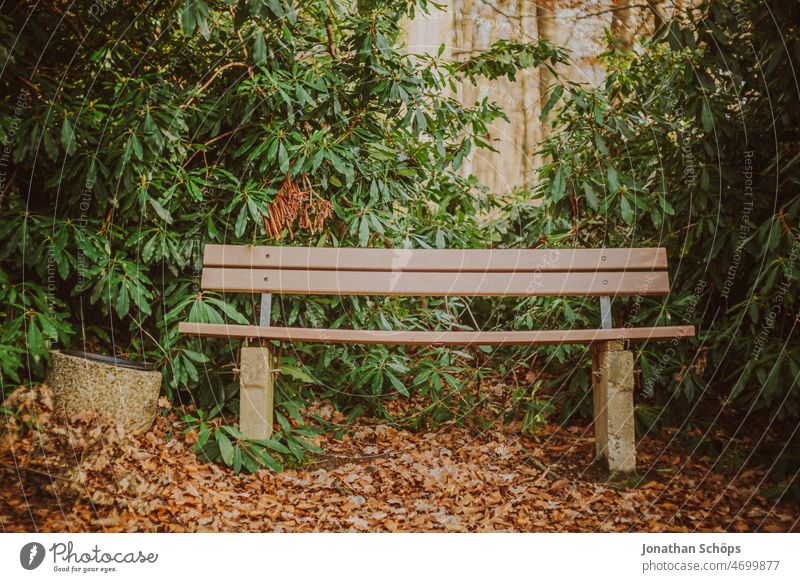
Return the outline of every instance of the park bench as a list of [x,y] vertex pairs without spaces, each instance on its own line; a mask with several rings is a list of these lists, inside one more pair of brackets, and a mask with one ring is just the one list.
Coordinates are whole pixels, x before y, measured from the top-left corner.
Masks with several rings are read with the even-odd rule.
[[[633,405],[633,356],[623,342],[635,340],[676,340],[694,335],[694,326],[633,327],[612,325],[611,300],[614,296],[664,295],[669,293],[666,249],[660,248],[501,250],[326,248],[206,245],[201,282],[202,290],[261,294],[260,325],[244,325],[180,322],[179,332],[193,336],[256,339],[256,347],[242,347],[240,355],[240,429],[248,438],[270,438],[273,422],[273,362],[268,341],[417,345],[494,345],[591,344],[592,353],[596,454],[605,458],[611,471],[633,471],[635,467],[635,445]],[[556,329],[521,331],[446,331],[321,329],[272,326],[270,322],[272,293],[305,295],[510,296],[594,296],[600,299],[601,321],[598,329]]]

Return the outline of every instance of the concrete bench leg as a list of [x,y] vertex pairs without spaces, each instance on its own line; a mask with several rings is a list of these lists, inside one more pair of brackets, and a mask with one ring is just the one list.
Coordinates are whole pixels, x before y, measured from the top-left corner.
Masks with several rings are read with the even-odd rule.
[[633,353],[625,349],[622,341],[602,341],[592,345],[593,385],[595,424],[596,453],[607,460],[609,470],[613,472],[635,472],[636,463],[633,392]]
[[271,350],[267,347],[242,347],[241,352],[240,377],[240,415],[239,419],[241,432],[250,439],[268,439],[272,436],[274,392]]

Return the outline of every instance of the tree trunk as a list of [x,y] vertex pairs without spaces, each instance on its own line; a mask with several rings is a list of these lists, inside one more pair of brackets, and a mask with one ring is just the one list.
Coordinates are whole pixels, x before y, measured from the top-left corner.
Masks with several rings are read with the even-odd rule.
[[614,0],[612,3],[613,12],[612,13],[611,32],[614,37],[619,41],[622,48],[627,49],[632,46],[636,29],[635,15],[629,0]]
[[[556,12],[551,2],[541,2],[536,9],[538,35],[540,39],[558,46],[558,25],[556,19]],[[547,67],[543,66],[539,68],[539,112],[542,112],[549,99],[556,81],[554,74]],[[550,135],[552,130],[553,110],[541,115],[540,130],[540,142],[545,141]],[[548,163],[543,158],[542,163]]]
[[[670,18],[676,8],[699,0],[674,0],[668,5],[665,0],[638,2],[630,0],[606,0],[600,3],[577,3],[564,0],[539,0],[535,2],[520,2],[516,0],[445,0],[443,10],[433,9],[430,16],[417,18],[405,24],[405,39],[411,52],[436,54],[441,43],[445,45],[444,59],[463,60],[480,53],[498,40],[533,41],[540,39],[569,50],[572,57],[571,64],[557,67],[559,76],[566,80],[598,86],[604,79],[603,68],[597,57],[606,47],[603,32],[609,25],[624,47],[632,47],[635,37],[652,33],[653,27]],[[558,81],[552,72],[542,66],[518,72],[516,83],[501,78],[493,81],[479,80],[476,86],[469,84],[462,86],[451,96],[468,106],[487,98],[497,103],[508,115],[510,123],[499,120],[490,125],[489,138],[500,152],[476,151],[465,161],[461,171],[466,174],[474,174],[479,181],[499,195],[521,186],[530,186],[536,169],[548,161],[535,155],[541,144],[552,135],[553,111],[542,117],[542,111]]]

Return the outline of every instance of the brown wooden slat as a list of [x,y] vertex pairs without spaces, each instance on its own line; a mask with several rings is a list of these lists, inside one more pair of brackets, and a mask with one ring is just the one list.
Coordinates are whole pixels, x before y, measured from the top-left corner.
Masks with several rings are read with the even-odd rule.
[[668,274],[664,272],[541,273],[463,273],[322,271],[204,268],[202,278],[202,289],[234,292],[261,292],[339,295],[471,296],[557,296],[642,295],[665,294],[669,292]]
[[388,271],[481,272],[590,272],[600,270],[662,270],[667,268],[666,248],[570,249],[466,249],[412,249],[330,248],[218,245],[208,244],[204,252],[204,267],[226,267],[319,270]]
[[504,331],[480,331],[474,332],[454,331],[399,331],[297,328],[285,327],[265,327],[246,325],[209,324],[180,322],[179,333],[205,337],[252,338],[306,342],[376,344],[411,345],[518,345],[541,344],[586,344],[598,341],[621,340],[660,340],[695,336],[694,326],[667,326],[663,327],[578,330]]

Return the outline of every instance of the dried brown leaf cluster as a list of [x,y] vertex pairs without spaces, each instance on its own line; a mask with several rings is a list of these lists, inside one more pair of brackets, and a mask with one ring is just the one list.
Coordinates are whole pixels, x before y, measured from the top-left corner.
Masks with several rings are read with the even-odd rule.
[[[501,428],[482,434],[448,425],[426,433],[412,433],[362,419],[352,426],[342,441],[323,436],[325,453],[304,467],[276,474],[265,471],[236,476],[229,470],[197,461],[176,414],[165,407],[150,431],[136,439],[120,438],[94,417],[76,418],[69,427],[52,419],[49,392],[43,387],[17,392],[13,401],[23,412],[12,419],[0,446],[0,524],[3,531],[284,531],[454,531],[797,531],[798,506],[787,502],[774,504],[756,494],[764,472],[744,469],[733,482],[710,470],[710,459],[686,457],[666,434],[640,444],[640,466],[653,468],[639,484],[607,483],[602,471],[591,461],[594,445],[589,427],[573,426],[566,430],[546,424],[538,438],[520,437],[515,427]],[[312,412],[332,422],[342,422],[342,416],[326,403],[317,403]]]
[[264,219],[265,228],[269,236],[275,240],[281,240],[284,228],[288,231],[289,235],[293,236],[293,227],[296,221],[301,229],[308,230],[311,234],[321,232],[326,220],[332,215],[332,204],[315,193],[307,176],[303,175],[297,180],[293,180],[288,173],[281,187],[269,207]]

